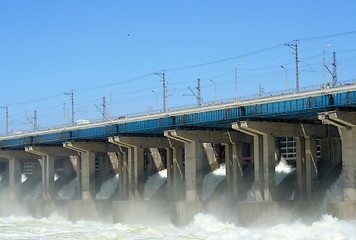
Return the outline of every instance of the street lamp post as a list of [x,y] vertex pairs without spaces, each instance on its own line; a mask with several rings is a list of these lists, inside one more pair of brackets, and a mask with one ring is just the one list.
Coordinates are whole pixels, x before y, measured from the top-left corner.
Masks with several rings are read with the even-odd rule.
[[236,65],[235,70],[235,87],[236,101],[237,103],[238,98],[237,91],[238,87],[237,86],[237,66],[242,64],[242,62],[240,62]]
[[281,68],[285,70],[286,74],[286,93],[288,93],[288,76],[287,69],[283,66],[281,64]]
[[329,44],[327,44],[323,49],[323,67],[324,81],[324,90],[326,88],[326,84],[325,73],[325,49],[331,45]]
[[215,94],[215,99],[214,104],[215,104],[217,100],[216,89],[216,84],[211,78],[210,81],[214,84]]

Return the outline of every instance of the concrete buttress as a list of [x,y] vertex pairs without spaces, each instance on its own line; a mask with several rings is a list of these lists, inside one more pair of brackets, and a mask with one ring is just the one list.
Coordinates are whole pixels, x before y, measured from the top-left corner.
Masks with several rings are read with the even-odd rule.
[[319,119],[323,121],[323,123],[333,125],[338,127],[341,139],[342,153],[342,167],[343,189],[343,195],[344,201],[340,202],[328,203],[328,212],[333,215],[342,219],[356,219],[356,179],[355,175],[356,169],[356,149],[355,145],[356,141],[356,113],[354,112],[332,111],[330,112],[319,113]]

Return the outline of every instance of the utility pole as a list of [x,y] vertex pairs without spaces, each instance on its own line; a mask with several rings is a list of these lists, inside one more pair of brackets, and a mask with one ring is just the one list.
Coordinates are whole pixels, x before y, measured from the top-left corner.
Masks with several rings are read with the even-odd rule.
[[298,63],[299,63],[298,56],[298,39],[297,41],[296,39],[294,44],[284,44],[287,46],[293,49],[294,51],[295,49],[295,53],[292,53],[296,55],[296,92],[299,92],[299,78]]
[[103,121],[105,121],[107,116],[106,111],[106,99],[107,98],[103,97],[102,110],[95,104],[94,106],[98,109],[98,111],[102,113]]
[[[201,95],[200,82],[200,78],[198,78],[197,81],[197,95],[189,86],[188,88],[196,98],[198,101],[198,106],[201,106]],[[185,96],[189,96],[187,95],[182,95]]]
[[198,99],[198,105],[201,106],[201,93],[200,82],[200,78],[198,78],[197,81],[197,85]]
[[261,83],[259,83],[259,98],[262,98],[262,92]]
[[165,76],[165,72],[163,69],[162,73],[154,73],[154,74],[159,76],[163,79],[161,80],[163,83],[163,109],[165,113],[166,111],[166,92],[167,90]]
[[73,126],[75,121],[74,116],[74,94],[72,90],[71,95],[72,109],[72,124]]
[[333,67],[332,80],[332,86],[335,87],[337,83],[337,76],[336,69],[337,71],[336,60],[336,52],[333,52],[333,65],[332,63]]
[[6,135],[10,134],[9,133],[9,116],[8,111],[8,107],[6,104]]
[[331,45],[329,44],[327,44],[323,49],[323,67],[324,81],[324,90],[326,88],[326,84],[325,71],[326,66],[325,63],[325,49]]
[[71,96],[72,111],[72,125],[74,125],[74,95],[73,91],[70,93],[63,93],[66,95]]
[[35,109],[34,114],[34,121],[33,126],[34,124],[34,130],[38,130],[37,116],[37,112]]
[[102,103],[103,109],[103,120],[106,120],[106,100],[104,96],[103,98],[103,105]]

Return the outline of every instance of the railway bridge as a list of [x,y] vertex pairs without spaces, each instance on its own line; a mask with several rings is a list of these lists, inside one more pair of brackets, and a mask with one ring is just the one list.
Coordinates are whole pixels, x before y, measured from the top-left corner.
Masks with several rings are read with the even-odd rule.
[[[47,217],[55,211],[64,211],[70,220],[109,218],[116,222],[126,222],[151,219],[160,214],[169,216],[171,222],[178,225],[187,223],[196,213],[220,209],[219,213],[228,213],[242,223],[249,224],[259,220],[264,216],[276,216],[285,210],[295,210],[292,215],[299,217],[314,211],[321,202],[321,196],[342,172],[343,200],[328,203],[327,212],[341,219],[356,219],[356,83],[334,87],[283,94],[252,99],[210,104],[203,106],[115,119],[0,137],[0,166],[2,179],[0,183],[0,215],[13,214],[24,209],[36,217]],[[203,198],[203,177],[224,163],[226,171],[225,181],[219,185],[209,199]],[[145,196],[144,185],[150,176],[162,170],[167,172],[167,182],[152,196]],[[276,184],[275,167],[282,157],[296,168],[295,173],[285,178],[283,182]],[[108,179],[115,179],[117,187],[109,197],[102,198],[98,192]],[[60,189],[74,181],[76,193],[65,197]],[[38,195],[31,194],[37,188],[41,188]],[[1,188],[8,188],[8,194],[3,194]],[[248,192],[252,193],[252,198],[248,199]]]

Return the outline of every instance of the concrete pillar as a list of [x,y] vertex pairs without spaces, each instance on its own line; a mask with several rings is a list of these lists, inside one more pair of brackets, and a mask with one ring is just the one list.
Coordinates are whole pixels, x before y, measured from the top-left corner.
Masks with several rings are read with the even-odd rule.
[[144,148],[142,147],[134,147],[133,150],[133,159],[134,159],[133,163],[134,167],[133,176],[133,187],[134,185],[133,194],[134,192],[133,198],[136,199],[143,199],[144,187],[145,180],[144,165]]
[[68,156],[72,155],[74,156],[77,154],[74,152],[69,150],[62,147],[39,147],[31,146],[25,148],[25,151],[39,156],[41,157],[42,169],[42,200],[53,200],[56,194],[55,190],[54,177],[54,168],[55,156]]
[[236,130],[252,136],[254,140],[254,160],[255,182],[255,193],[256,201],[270,201],[274,200],[275,182],[275,152],[276,154],[275,145],[275,138],[271,134],[266,131],[262,131],[258,126],[249,126],[246,122],[241,123],[235,123],[231,126]]
[[234,185],[235,183],[233,175],[233,160],[232,147],[233,149],[232,143],[225,143],[225,158],[226,176],[227,189],[226,194],[228,199],[234,199]]
[[325,163],[333,165],[336,165],[341,162],[341,157],[342,159],[341,152],[341,139],[336,127],[331,125],[327,125],[327,132],[328,132],[327,136],[320,139],[320,159]]
[[229,143],[225,144],[225,159],[226,173],[227,187],[228,189],[227,194],[228,198],[236,200],[241,200],[243,196],[242,195],[240,189],[242,188],[244,175],[243,171],[242,150],[242,141],[235,141],[237,142]]
[[169,200],[174,200],[173,195],[174,191],[173,190],[173,153],[173,149],[169,148],[166,148],[166,155],[167,173],[167,195],[169,198]]
[[121,155],[122,163],[122,176],[119,181],[121,181],[121,189],[122,187],[121,194],[122,194],[120,198],[121,199],[128,199],[129,194],[128,193],[128,181],[129,183],[128,174],[128,161],[129,163],[128,155],[128,151],[123,150],[120,154]]
[[356,127],[348,128],[345,127],[340,129],[340,132],[342,144],[342,163],[343,185],[343,189],[344,201],[356,201],[356,144]]
[[306,196],[306,169],[305,142],[305,138],[303,137],[296,137],[296,161],[297,181],[297,188],[296,199],[304,199]]
[[331,164],[335,165],[342,161],[342,155],[341,138],[339,137],[330,137],[330,144],[329,144]]
[[95,153],[100,153],[117,152],[118,148],[109,144],[93,142],[63,142],[63,147],[77,152],[80,157],[80,180],[81,178],[80,184],[81,200],[94,200],[96,195],[95,174]]
[[263,165],[263,161],[261,160],[263,155],[263,140],[262,136],[258,135],[253,135],[254,143],[254,148],[253,146],[254,152],[254,163],[255,183],[255,193],[256,201],[263,201],[264,199],[264,176]]
[[[166,138],[158,137],[133,137],[115,136],[113,137],[109,137],[109,142],[120,147],[122,154],[122,158],[123,174],[127,174],[127,177],[123,176],[122,182],[127,180],[127,184],[123,184],[123,187],[127,189],[128,195],[127,199],[120,198],[120,201],[116,201],[112,202],[114,218],[114,222],[129,222],[133,219],[144,219],[149,220],[151,216],[156,216],[157,212],[167,212],[169,205],[164,199],[159,199],[156,201],[148,201],[144,200],[144,186],[147,175],[144,170],[145,151],[144,150],[149,148],[154,154],[153,159],[155,163],[155,172],[160,170],[164,167],[158,148],[166,148],[167,156],[167,177],[168,185],[174,185],[174,177],[172,176],[174,171],[173,149]],[[177,190],[175,189],[169,188],[172,192]]]
[[[9,160],[9,198],[13,200],[14,200],[20,197],[21,193],[22,192],[17,190],[20,188],[21,181],[22,167],[22,161],[27,160],[35,160],[35,158],[37,162],[37,156],[33,154],[26,152],[23,150],[1,150],[0,153],[0,157],[4,158]],[[26,193],[32,190],[32,187],[36,187],[31,185],[32,186],[27,186]],[[37,172],[35,168],[33,168],[33,175],[36,176]]]
[[276,184],[275,179],[275,147],[274,143],[275,143],[274,137],[270,135],[263,135],[263,158],[264,180],[264,200],[267,201],[272,201],[274,198],[274,193]]
[[[274,171],[277,153],[276,155],[276,149],[274,138],[279,137],[296,137],[298,142],[297,145],[297,161],[298,185],[299,193],[302,194],[304,186],[309,191],[308,196],[312,195],[311,194],[313,180],[316,178],[317,171],[316,152],[316,145],[315,138],[318,137],[322,138],[327,136],[327,128],[322,125],[288,123],[274,122],[265,122],[243,121],[239,123],[233,123],[232,127],[237,130],[254,136],[254,148],[255,170],[256,199],[270,201],[274,198],[273,193],[275,186],[275,175]],[[263,187],[264,191],[262,197],[260,196],[261,186],[260,179],[264,180]],[[259,158],[263,158],[262,163],[257,164]],[[263,174],[262,176],[259,168],[263,168]],[[305,159],[305,169],[303,163],[303,159]],[[303,184],[305,180],[305,185]]]
[[9,161],[9,199],[13,200],[17,199],[16,189],[17,187],[21,182],[21,178],[22,170],[21,161],[17,158],[10,158]]
[[186,201],[193,201],[201,199],[202,193],[203,168],[203,149],[201,144],[197,141],[188,142],[184,143],[185,153],[185,175],[186,197]]
[[219,168],[219,165],[218,160],[216,156],[215,151],[213,148],[213,145],[210,143],[202,143],[203,149],[205,150],[205,154],[208,162],[208,166],[211,170],[215,170]]
[[319,119],[323,121],[323,123],[333,125],[338,127],[341,139],[342,153],[342,166],[343,188],[343,193],[344,201],[340,202],[328,203],[328,213],[341,219],[356,219],[356,163],[355,159],[356,153],[356,112],[352,112],[330,111],[332,112],[319,113]]
[[162,158],[158,149],[159,148],[149,148],[156,168],[158,172],[159,171],[160,171],[164,169],[164,165],[162,159]]
[[173,182],[172,180],[173,187],[173,191],[172,195],[171,195],[174,200],[180,200],[184,199],[185,191],[184,192],[185,186],[185,170],[183,167],[183,148],[181,147],[176,147],[172,148],[172,156],[173,164],[172,162],[173,170]]
[[[144,168],[144,148],[156,149],[152,151],[159,155],[158,148],[172,148],[167,139],[168,138],[156,137],[128,137],[116,136],[109,138],[109,142],[113,144],[117,145],[127,150],[127,155],[128,177],[129,199],[134,200],[142,200],[143,196],[144,184],[147,176],[145,175]],[[156,171],[159,171],[163,166],[162,159],[160,157],[153,161],[155,161],[157,167]],[[173,165],[173,172],[174,170],[174,164]],[[174,162],[174,156],[172,161]]]
[[53,200],[54,198],[54,156],[50,155],[48,155],[42,157],[42,199],[47,200]]
[[81,158],[78,156],[72,156],[71,155],[70,160],[74,168],[75,173],[76,177],[76,195],[75,199],[80,200],[78,199],[82,199],[82,186],[81,169],[82,169]]
[[317,152],[316,143],[316,139],[314,138],[306,137],[305,140],[306,162],[305,160],[306,172],[306,196],[309,200],[312,196],[312,194],[315,184],[315,180],[317,179],[318,173]]
[[121,148],[119,152],[114,152],[110,153],[110,159],[114,167],[114,171],[118,174],[118,183],[117,192],[116,192],[118,200],[126,200],[128,197],[128,189],[127,187],[128,179],[127,151],[122,148]]
[[90,200],[95,199],[96,190],[95,185],[95,154],[92,152],[86,151],[84,151],[80,153],[81,161],[81,194],[82,200]]

